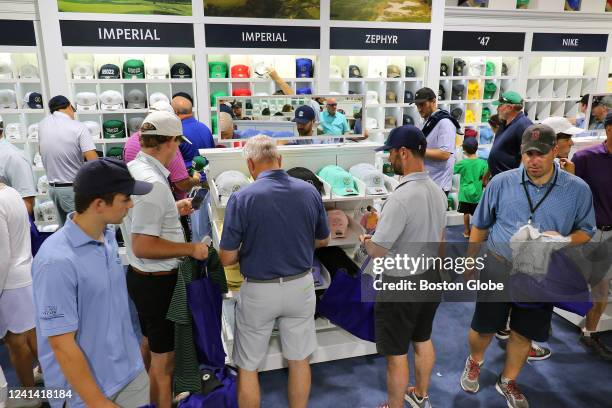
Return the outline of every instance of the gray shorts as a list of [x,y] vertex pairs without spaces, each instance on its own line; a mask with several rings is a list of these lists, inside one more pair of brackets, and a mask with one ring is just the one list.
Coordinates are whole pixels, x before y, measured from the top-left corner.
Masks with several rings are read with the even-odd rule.
[[259,368],[266,356],[272,331],[277,320],[282,350],[284,358],[288,360],[303,360],[313,353],[317,346],[314,318],[315,306],[315,297],[313,277],[310,273],[303,277],[288,282],[278,283],[256,283],[245,281],[241,287],[236,306],[236,328],[232,359],[237,366],[245,370],[254,371]]
[[74,191],[72,186],[61,187],[57,187],[49,186],[49,195],[53,202],[55,206],[58,217],[59,225],[63,226],[66,220],[68,214],[75,211],[74,195]]
[[128,408],[146,406],[150,401],[150,391],[149,378],[147,373],[144,369],[138,376],[117,393],[110,398],[117,406]]

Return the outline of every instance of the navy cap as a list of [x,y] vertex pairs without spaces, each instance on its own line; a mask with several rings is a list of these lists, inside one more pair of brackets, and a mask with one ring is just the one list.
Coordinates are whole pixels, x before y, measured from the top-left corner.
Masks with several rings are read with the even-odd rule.
[[405,147],[412,150],[421,150],[425,149],[427,145],[427,141],[422,131],[413,125],[403,125],[392,130],[384,145],[374,150],[379,151],[394,149],[398,149],[402,147]]
[[50,99],[48,104],[50,112],[52,113],[60,109],[66,108],[67,106],[71,104],[69,100],[65,96],[61,95],[56,95],[58,96],[55,96]]
[[478,142],[476,137],[465,137],[463,141],[462,146],[464,148],[471,148],[475,150],[478,148]]
[[87,195],[96,195],[112,193],[122,193],[126,195],[144,195],[149,193],[153,189],[153,184],[147,182],[135,180],[130,173],[126,165],[123,161],[111,158],[101,158],[96,160],[86,162],[80,169],[75,177],[73,189],[75,193]]
[[608,125],[612,125],[612,110],[609,110],[604,120],[604,126],[607,127]]
[[304,105],[298,107],[295,111],[295,116],[293,120],[293,121],[298,123],[305,124],[315,119],[315,113],[312,107]]

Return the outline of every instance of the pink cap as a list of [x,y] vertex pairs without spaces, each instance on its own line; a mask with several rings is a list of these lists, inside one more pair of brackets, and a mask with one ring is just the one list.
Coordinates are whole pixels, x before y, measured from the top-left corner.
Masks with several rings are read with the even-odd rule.
[[327,211],[328,220],[329,226],[331,233],[331,238],[344,238],[347,233],[349,221],[347,215],[341,210],[336,209],[332,209]]

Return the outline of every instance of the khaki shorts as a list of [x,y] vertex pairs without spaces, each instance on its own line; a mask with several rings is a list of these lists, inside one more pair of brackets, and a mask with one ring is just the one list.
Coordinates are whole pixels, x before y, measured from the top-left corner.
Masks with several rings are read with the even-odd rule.
[[288,360],[303,360],[313,353],[317,346],[315,330],[314,315],[316,305],[313,278],[310,273],[305,276],[288,282],[278,283],[256,283],[245,281],[242,285],[236,306],[236,329],[232,359],[237,366],[245,370],[254,371],[259,368],[266,356],[270,339],[275,323],[278,322],[283,357]]

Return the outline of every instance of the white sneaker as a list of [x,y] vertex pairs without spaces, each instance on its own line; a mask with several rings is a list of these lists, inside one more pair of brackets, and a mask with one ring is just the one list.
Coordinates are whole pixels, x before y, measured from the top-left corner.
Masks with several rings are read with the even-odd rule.
[[41,369],[39,365],[38,365],[33,369],[34,381],[35,385],[42,384],[43,384],[44,381]]

